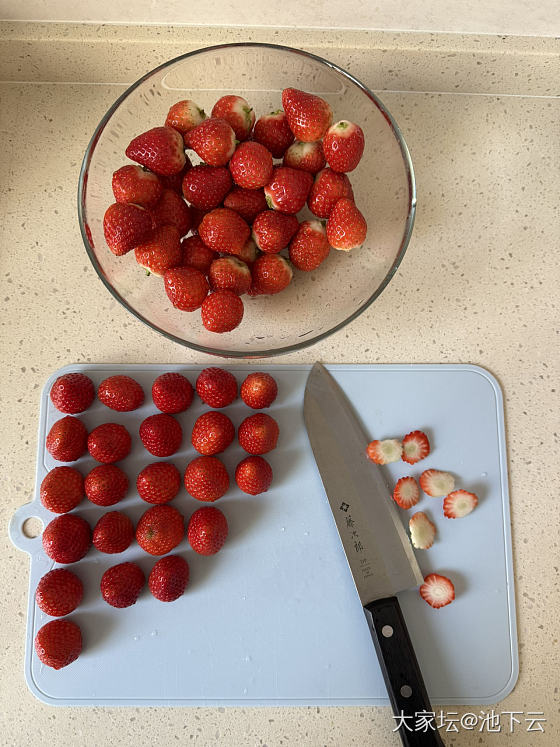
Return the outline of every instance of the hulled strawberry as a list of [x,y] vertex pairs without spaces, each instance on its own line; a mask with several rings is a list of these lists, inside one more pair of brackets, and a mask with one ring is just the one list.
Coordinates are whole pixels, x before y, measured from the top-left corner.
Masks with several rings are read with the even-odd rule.
[[169,110],[166,118],[165,125],[173,128],[183,135],[187,132],[192,129],[205,120],[206,116],[204,110],[191,100],[181,100],[172,105]]
[[120,468],[113,464],[101,464],[90,471],[86,477],[84,487],[87,498],[93,503],[100,506],[111,506],[121,501],[127,495],[129,484],[128,477]]
[[293,88],[285,88],[282,93],[282,104],[291,130],[297,139],[304,142],[310,142],[320,140],[326,133],[332,122],[332,112],[328,103],[318,96]]
[[213,261],[209,271],[209,278],[210,284],[213,290],[230,290],[238,295],[242,295],[248,291],[251,285],[251,273],[247,265],[235,256],[218,258]]
[[315,174],[326,166],[326,162],[321,142],[322,141],[308,142],[297,141],[289,147],[284,156],[283,161],[283,165],[291,168],[303,170]]
[[207,280],[203,273],[194,267],[184,266],[168,269],[164,275],[164,285],[166,293],[173,306],[183,311],[187,311],[191,312],[200,307],[208,293],[209,287]]
[[277,253],[288,246],[292,238],[298,230],[299,224],[297,217],[272,210],[265,210],[255,217],[252,228],[252,237],[255,243],[260,250],[266,253]]
[[290,262],[298,269],[304,271],[312,271],[318,268],[327,257],[330,251],[330,246],[327,239],[326,230],[324,224],[318,220],[313,220],[309,221],[305,221],[300,224],[297,232],[290,242],[289,253]]
[[194,512],[190,519],[188,526],[187,535],[189,543],[196,553],[207,556],[215,554],[221,549],[227,538],[228,532],[228,526],[227,521],[223,513],[218,509],[214,507],[203,507]]
[[80,579],[72,572],[64,568],[58,568],[50,571],[41,578],[36,588],[35,597],[36,602],[41,611],[52,617],[61,617],[71,613],[79,606],[83,597],[83,585]]
[[197,234],[183,239],[181,243],[182,255],[182,260],[181,264],[193,267],[204,274],[207,274],[212,263],[217,257],[216,253],[204,244],[201,238]]
[[116,608],[126,608],[136,603],[137,599],[145,584],[145,576],[141,569],[136,563],[130,562],[126,562],[111,567],[103,574],[100,585],[101,594],[104,600],[110,605]]
[[180,424],[172,415],[161,413],[147,417],[141,424],[139,431],[140,438],[145,448],[153,455],[159,457],[166,457],[175,453],[180,447],[182,440],[182,429]]
[[152,504],[162,504],[167,503],[173,499],[178,493],[180,488],[181,480],[179,471],[173,464],[165,462],[156,462],[146,466],[138,475],[136,483],[137,491],[141,499]]
[[311,212],[318,218],[328,218],[337,201],[344,197],[353,200],[354,197],[352,188],[349,178],[344,174],[338,173],[329,168],[325,168],[318,173],[312,186],[308,198],[308,206]]
[[164,189],[160,199],[156,205],[150,210],[154,227],[173,226],[177,228],[180,238],[189,232],[192,223],[191,210],[180,194],[171,189]]
[[413,546],[418,549],[429,549],[433,544],[435,538],[436,530],[435,526],[424,512],[419,511],[412,516],[409,521],[409,527],[411,539]]
[[455,591],[452,582],[446,577],[435,573],[431,573],[424,578],[424,582],[420,587],[419,592],[423,599],[432,607],[438,609],[451,603],[455,598]]
[[386,439],[384,440],[374,440],[368,444],[366,451],[368,458],[375,463],[382,465],[400,460],[402,455],[402,443],[396,439]]
[[198,417],[193,426],[191,440],[193,447],[201,454],[208,456],[217,454],[223,452],[232,442],[235,436],[235,429],[231,420],[223,413],[215,411],[210,411]]
[[290,283],[293,276],[293,272],[288,262],[281,256],[277,254],[265,254],[257,258],[253,266],[252,271],[253,283],[258,292],[266,294],[275,294],[280,292],[286,288]]
[[77,659],[82,649],[82,638],[81,631],[78,625],[69,620],[58,619],[49,622],[42,626],[37,633],[34,640],[34,646],[38,657],[43,664],[57,670],[67,666]]
[[239,427],[238,434],[238,441],[242,448],[250,454],[257,455],[261,455],[273,450],[276,446],[279,434],[279,428],[277,422],[270,416],[264,413],[256,413],[243,421]]
[[420,498],[420,494],[418,484],[412,476],[406,476],[399,479],[396,484],[393,491],[393,498],[400,507],[404,509],[408,509],[417,504]]
[[267,209],[267,205],[263,190],[246,189],[239,187],[234,187],[227,195],[223,202],[224,207],[232,209],[240,215],[247,223],[251,224],[259,213]]
[[237,397],[238,389],[237,382],[232,373],[224,369],[216,367],[210,367],[202,370],[199,375],[196,382],[196,391],[202,401],[210,407],[219,409],[230,405]]
[[229,487],[229,477],[226,469],[222,462],[216,456],[200,456],[191,461],[186,469],[184,477],[184,484],[187,491],[192,497],[200,501],[209,502],[216,501],[226,493]]
[[364,148],[364,133],[359,126],[346,120],[341,120],[330,127],[324,137],[322,147],[327,162],[334,171],[341,172],[349,172],[355,169],[361,159]]
[[183,259],[180,241],[180,233],[174,225],[164,225],[154,231],[148,240],[136,247],[134,251],[137,263],[146,270],[148,274],[152,273],[157,276],[162,277],[167,269],[180,265]]
[[186,377],[179,373],[175,372],[169,372],[158,376],[154,381],[152,387],[152,396],[154,404],[161,412],[172,414],[176,414],[184,411],[190,407],[194,395],[194,391],[192,386]]
[[238,146],[233,154],[229,163],[229,168],[235,183],[240,187],[248,189],[258,189],[266,186],[272,177],[273,165],[272,155],[264,146],[257,142],[250,141],[242,143]]
[[428,456],[430,452],[430,446],[428,438],[424,432],[417,430],[407,434],[402,440],[403,450],[402,460],[410,464],[414,464]]
[[105,240],[111,252],[117,256],[121,256],[132,250],[136,246],[147,238],[152,228],[152,221],[150,213],[145,209],[137,205],[131,204],[123,204],[118,202],[109,206],[104,215],[103,225]]
[[335,204],[328,218],[326,230],[329,243],[333,248],[344,251],[348,251],[361,245],[365,240],[367,233],[367,224],[365,218],[356,206],[352,199],[344,198],[340,198]]
[[158,560],[154,565],[149,575],[148,584],[150,591],[155,598],[163,602],[172,602],[179,598],[184,592],[189,580],[189,567],[187,562],[182,557],[175,555],[169,555]]
[[244,312],[244,307],[243,302],[237,294],[229,290],[218,290],[209,294],[204,300],[201,307],[201,316],[203,325],[208,331],[220,334],[231,331],[240,325]]
[[80,472],[72,467],[64,466],[60,466],[53,469],[45,476],[41,483],[40,490],[40,499],[43,506],[53,513],[61,514],[66,513],[74,509],[81,501],[85,495],[84,488],[84,481]]
[[116,202],[121,203],[131,203],[147,208],[153,208],[160,198],[163,190],[162,185],[157,175],[137,165],[126,165],[114,172],[112,179],[112,189]]
[[50,391],[50,400],[57,410],[65,414],[76,414],[87,410],[93,401],[95,394],[95,390],[92,380],[87,376],[81,373],[67,373],[58,377],[53,384]]
[[84,424],[78,419],[72,416],[67,415],[54,423],[49,432],[46,439],[46,448],[54,459],[58,461],[69,462],[76,461],[86,452],[88,435]]
[[250,228],[239,214],[229,208],[218,208],[206,214],[199,225],[198,232],[200,237],[207,246],[214,251],[229,254],[236,254],[242,250],[250,235]]
[[283,213],[294,214],[300,211],[305,205],[313,183],[313,176],[308,172],[283,166],[278,166],[273,169],[272,176],[264,191],[268,206]]
[[95,428],[89,435],[87,441],[88,450],[91,456],[98,461],[107,464],[111,464],[125,458],[130,451],[131,445],[131,437],[125,427],[120,424],[114,423],[105,423]]
[[273,403],[277,396],[278,388],[276,381],[270,374],[262,372],[253,372],[246,377],[242,384],[240,393],[244,403],[253,409],[261,409],[268,408]]
[[247,140],[250,135],[255,123],[255,113],[248,103],[243,97],[236,95],[227,95],[222,97],[217,101],[212,110],[212,117],[221,118],[228,122],[235,134],[236,139],[240,142]]
[[284,111],[280,110],[270,114],[262,116],[255,123],[253,134],[253,139],[261,144],[268,149],[274,158],[282,158],[288,148],[294,141],[294,135],[289,126],[287,117]]
[[235,479],[238,486],[243,492],[252,495],[257,495],[267,491],[272,482],[273,476],[272,469],[266,460],[260,456],[249,456],[240,462],[237,467],[235,473]]
[[232,128],[225,119],[212,117],[205,120],[195,127],[187,132],[184,137],[186,146],[194,150],[201,159],[210,166],[225,166],[232,156],[235,149],[235,134]]
[[98,551],[107,554],[117,554],[123,552],[129,547],[134,537],[134,527],[132,522],[129,517],[118,511],[111,511],[103,515],[96,524],[93,531],[93,544]]
[[[229,169],[225,167],[216,167],[203,164],[194,167],[187,172],[183,180],[182,188],[184,197],[192,207],[204,211],[212,210],[220,205],[232,187],[232,179]],[[197,229],[198,225],[192,216],[192,228]]]
[[90,549],[92,538],[91,528],[84,519],[74,514],[68,513],[59,516],[52,520],[45,528],[42,535],[42,542],[43,548],[48,557],[60,564],[68,564],[76,562],[84,557]]
[[144,391],[138,382],[130,376],[124,375],[113,375],[103,380],[99,385],[97,394],[99,401],[109,408],[116,411],[123,412],[133,411],[142,405],[144,401]]
[[478,497],[473,493],[461,489],[450,492],[444,499],[443,504],[443,512],[446,518],[456,519],[464,517],[471,513],[478,504]]
[[442,497],[447,495],[453,491],[455,483],[454,477],[450,473],[434,469],[427,469],[420,476],[419,482],[422,489],[426,494],[432,497]]
[[139,164],[148,168],[157,174],[170,175],[180,172],[185,167],[185,156],[183,138],[173,127],[164,126],[154,128],[135,137],[126,148],[127,157]]
[[148,553],[154,555],[165,555],[181,542],[185,533],[184,519],[181,513],[175,508],[167,504],[150,507],[141,517],[136,528],[136,538],[139,545]]

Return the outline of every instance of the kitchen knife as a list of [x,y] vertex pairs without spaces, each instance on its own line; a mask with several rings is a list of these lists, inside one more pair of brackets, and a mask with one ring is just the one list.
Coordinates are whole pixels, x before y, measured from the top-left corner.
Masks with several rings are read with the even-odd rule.
[[309,374],[304,397],[304,417],[309,439],[354,581],[370,630],[403,744],[408,747],[444,745],[438,732],[430,727],[427,732],[414,729],[420,715],[433,713],[430,702],[396,594],[424,583],[412,547],[379,468],[366,457],[366,447],[369,440],[345,395],[331,375],[320,363],[316,363]]

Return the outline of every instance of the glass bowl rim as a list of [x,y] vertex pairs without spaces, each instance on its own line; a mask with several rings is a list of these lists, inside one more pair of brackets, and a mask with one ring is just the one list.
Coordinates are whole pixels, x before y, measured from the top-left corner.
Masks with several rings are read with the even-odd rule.
[[[336,64],[322,57],[298,48],[278,44],[258,42],[235,42],[203,47],[177,56],[150,70],[128,87],[114,102],[99,122],[90,140],[84,155],[79,176],[77,200],[79,226],[86,251],[91,262],[99,277],[112,296],[137,319],[174,342],[199,352],[225,358],[244,359],[263,358],[287,354],[301,350],[329,337],[356,319],[376,300],[395,274],[404,256],[410,240],[415,219],[417,195],[414,170],[408,146],[394,118],[382,102],[364,83]],[[146,80],[154,74],[180,61],[196,55],[217,50],[236,47],[274,49],[306,57],[320,63],[337,72],[350,81],[371,99],[386,119],[399,146],[405,167],[409,190],[409,202],[403,237],[395,259],[383,280],[370,297],[363,302],[354,312],[333,327],[306,340],[279,348],[254,351],[226,350],[216,347],[209,347],[185,340],[159,327],[147,319],[126,301],[108,280],[100,266],[87,234],[84,220],[86,177],[96,144],[113,114],[127,97]]]

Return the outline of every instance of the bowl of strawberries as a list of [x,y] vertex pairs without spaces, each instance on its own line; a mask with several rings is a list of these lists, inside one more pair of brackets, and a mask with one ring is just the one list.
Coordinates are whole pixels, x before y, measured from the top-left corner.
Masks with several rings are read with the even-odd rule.
[[414,173],[408,149],[395,121],[380,100],[362,83],[334,64],[301,50],[268,44],[246,43],[215,46],[186,54],[157,67],[130,87],[109,109],[94,132],[83,161],[78,194],[79,221],[86,250],[104,285],[131,313],[157,331],[184,346],[207,353],[236,358],[262,357],[299,350],[336,332],[370,306],[392,278],[406,250],[413,226],[416,200]]

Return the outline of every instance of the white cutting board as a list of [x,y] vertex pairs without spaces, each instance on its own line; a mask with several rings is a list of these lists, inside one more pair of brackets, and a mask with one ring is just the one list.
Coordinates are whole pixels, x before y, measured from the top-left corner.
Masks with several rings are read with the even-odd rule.
[[[71,616],[82,628],[85,648],[77,661],[58,672],[42,665],[33,652],[33,637],[48,618],[34,604],[34,591],[41,576],[55,565],[43,552],[40,538],[28,539],[21,533],[24,519],[38,515],[46,524],[53,516],[39,503],[39,486],[46,472],[57,464],[44,449],[45,435],[59,415],[47,397],[54,379],[63,371],[83,371],[97,383],[113,373],[129,373],[143,385],[147,402],[135,413],[114,413],[97,401],[81,417],[89,431],[101,422],[116,421],[127,425],[134,440],[131,455],[121,464],[132,482],[128,496],[116,507],[136,521],[148,506],[134,492],[136,474],[153,459],[142,447],[137,433],[140,422],[155,410],[150,394],[152,381],[163,371],[181,371],[194,383],[200,367],[171,365],[72,365],[54,373],[46,383],[41,399],[36,499],[17,510],[9,527],[13,542],[31,555],[25,674],[29,688],[41,701],[64,705],[386,705],[388,701],[370,635],[311,452],[302,417],[303,391],[310,366],[263,366],[258,369],[270,371],[278,381],[279,395],[269,412],[278,420],[281,434],[277,449],[268,456],[274,472],[273,487],[256,498],[243,494],[234,484],[218,504],[227,516],[231,533],[222,551],[212,558],[197,556],[184,540],[176,550],[189,560],[192,580],[184,596],[172,604],[159,603],[145,589],[135,606],[122,610],[111,608],[101,598],[98,584],[105,569],[118,562],[133,560],[148,574],[155,560],[134,544],[122,555],[109,556],[92,549],[84,559],[71,566],[85,582],[84,602]],[[440,500],[424,496],[414,511],[402,512],[404,523],[415,510],[426,510],[438,528],[437,541],[429,551],[416,551],[421,571],[447,574],[455,583],[456,601],[443,609],[433,611],[413,589],[399,597],[432,704],[486,704],[500,702],[516,685],[518,662],[502,395],[496,380],[481,367],[462,365],[345,365],[329,367],[357,410],[372,438],[400,437],[414,429],[426,430],[433,448],[429,457],[414,467],[401,462],[386,467],[388,481],[432,467],[454,472],[457,486],[476,492],[480,500],[477,510],[461,521],[443,518]],[[206,407],[196,398],[190,409],[178,416],[184,430],[184,448],[170,459],[182,471],[195,454],[189,440],[193,421]],[[200,505],[183,488],[173,503],[187,518]],[[106,510],[84,500],[75,511],[93,525]],[[251,412],[240,400],[224,410],[237,426]],[[222,456],[231,475],[244,453],[235,443]],[[96,464],[88,455],[75,464],[85,474]],[[230,366],[241,383],[249,368]]]

